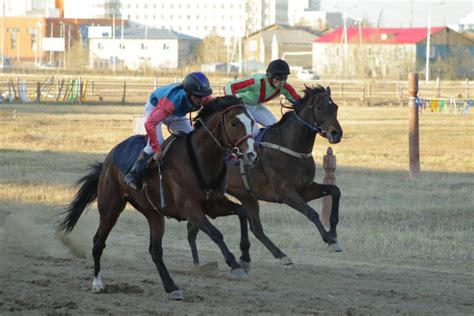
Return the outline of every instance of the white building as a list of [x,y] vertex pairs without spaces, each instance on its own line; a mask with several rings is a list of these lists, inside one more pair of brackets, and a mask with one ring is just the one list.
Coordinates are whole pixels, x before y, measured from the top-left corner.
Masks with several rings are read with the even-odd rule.
[[459,24],[459,31],[461,32],[468,31],[473,32],[474,30],[474,12],[472,12],[468,14],[460,19]]
[[247,0],[246,6],[247,26],[247,34],[253,33],[271,25],[276,24],[288,24],[288,0]]
[[55,1],[53,0],[2,0],[0,10],[2,10],[1,15],[8,16],[18,16],[16,17],[25,16],[43,16],[49,18],[54,18],[60,16],[60,12],[55,7]]
[[294,24],[299,25],[306,26],[317,29],[321,29],[326,27],[335,28],[339,27],[343,25],[343,18],[342,13],[338,12],[315,11],[311,10],[304,10],[302,11],[294,12]]
[[94,27],[90,27],[89,38],[89,42],[90,66],[96,68],[110,68],[135,70],[149,68],[174,69],[182,67],[191,60],[195,47],[201,40],[197,38],[171,31],[162,29],[144,28],[126,28],[122,35],[119,26],[117,30],[115,37],[113,37],[111,28],[98,27],[96,31]]
[[121,0],[64,0],[64,18],[98,19],[109,18],[113,18],[114,13],[118,19],[120,15],[120,9],[122,2]]
[[303,11],[307,10],[308,11],[319,11],[320,9],[320,4],[321,0],[292,0],[288,1],[288,23],[290,26],[294,26]]
[[276,23],[288,24],[288,6],[289,0],[235,0],[231,1],[213,0],[197,1],[185,0],[82,0],[64,0],[64,18],[112,18],[113,14],[117,18],[128,20],[130,25],[138,27],[145,25],[160,29],[167,29],[199,38],[203,38],[211,33],[215,33],[229,40],[237,37],[241,37]]
[[124,19],[129,21],[129,25],[139,28],[145,25],[155,28],[169,30],[189,35],[194,37],[203,38],[213,32],[225,38],[232,38],[245,35],[245,4],[247,0],[235,0],[231,1],[211,0],[202,1],[178,0],[171,1],[166,0],[64,0],[64,18],[111,18],[115,15],[117,19]]

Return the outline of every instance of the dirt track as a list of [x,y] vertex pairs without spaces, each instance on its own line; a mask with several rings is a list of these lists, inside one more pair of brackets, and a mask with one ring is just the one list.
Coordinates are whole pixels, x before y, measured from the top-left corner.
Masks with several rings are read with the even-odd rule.
[[[266,252],[254,254],[252,271],[245,280],[234,280],[229,277],[228,269],[215,245],[208,243],[199,243],[202,266],[194,267],[186,244],[182,241],[173,241],[165,236],[164,259],[177,285],[184,290],[185,301],[176,302],[168,300],[148,252],[148,229],[145,221],[137,212],[125,212],[120,219],[109,240],[103,256],[102,275],[107,292],[102,294],[92,294],[91,289],[93,268],[90,256],[92,236],[97,226],[96,210],[92,210],[81,220],[72,235],[66,240],[67,246],[55,236],[54,219],[43,213],[8,204],[0,206],[1,266],[0,315],[6,312],[73,313],[78,314],[115,313],[230,314],[256,313],[356,315],[361,314],[395,314],[400,313],[445,315],[470,314],[474,309],[474,279],[472,274],[448,272],[450,267],[443,270],[410,266],[371,265],[358,263],[341,262],[336,255],[331,259],[318,259],[317,254],[296,253],[291,257],[296,264],[290,267],[281,266]],[[185,229],[184,224],[171,224],[168,229]]]

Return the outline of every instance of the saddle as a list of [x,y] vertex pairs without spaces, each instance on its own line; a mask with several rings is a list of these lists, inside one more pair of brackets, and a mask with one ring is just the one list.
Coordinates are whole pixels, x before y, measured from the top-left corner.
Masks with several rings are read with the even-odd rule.
[[[146,146],[147,142],[147,137],[143,135],[135,135],[128,138],[119,144],[113,154],[113,162],[119,169],[124,175],[130,170],[140,154]],[[166,154],[177,137],[182,136],[182,133],[177,135],[172,135],[166,139],[162,146],[162,157],[164,158]],[[150,156],[147,166],[147,170],[153,163],[152,156]]]

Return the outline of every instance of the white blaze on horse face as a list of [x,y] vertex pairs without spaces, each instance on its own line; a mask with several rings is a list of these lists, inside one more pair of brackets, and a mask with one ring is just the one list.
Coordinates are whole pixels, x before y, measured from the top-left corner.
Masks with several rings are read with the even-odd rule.
[[[252,122],[251,118],[245,113],[241,113],[243,114],[238,114],[237,117],[242,123],[245,127],[246,133],[248,135],[253,135]],[[252,153],[256,154],[255,151],[255,145],[254,147],[255,142],[253,138],[248,138],[247,141],[248,148],[247,153]]]

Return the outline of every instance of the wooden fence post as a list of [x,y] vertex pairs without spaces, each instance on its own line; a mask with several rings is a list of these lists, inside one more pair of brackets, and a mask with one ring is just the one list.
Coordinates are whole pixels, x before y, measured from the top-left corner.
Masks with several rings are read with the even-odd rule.
[[39,103],[41,102],[41,84],[38,80],[37,84],[36,95],[36,102]]
[[408,78],[409,80],[409,104],[408,108],[409,142],[409,173],[411,177],[418,177],[420,174],[419,142],[419,110],[416,103],[416,99],[418,91],[418,73],[410,73]]
[[469,80],[467,77],[465,80],[466,91],[465,89],[466,93],[465,91],[465,97],[466,101],[469,100]]
[[122,105],[124,105],[126,101],[126,81],[124,81],[123,84],[123,89],[122,98],[122,102],[121,100]]
[[83,98],[83,82],[81,77],[79,77],[79,84],[78,82],[79,90],[79,104],[82,104]]
[[63,78],[59,84],[59,80],[58,83],[58,91],[56,99],[56,102],[58,102],[60,98],[62,92],[62,88],[63,90],[65,80]]
[[435,97],[438,98],[440,97],[440,79],[441,78],[437,77],[436,82],[436,86]]
[[[332,147],[328,147],[327,153],[323,158],[323,167],[325,171],[325,175],[323,180],[323,184],[336,184],[335,172],[337,165],[336,161],[336,157],[333,153]],[[330,222],[329,220],[331,211],[332,199],[331,195],[323,197],[322,205],[321,222],[328,230],[330,226]]]
[[20,84],[18,76],[16,76],[16,86],[15,99],[19,99],[20,97]]

